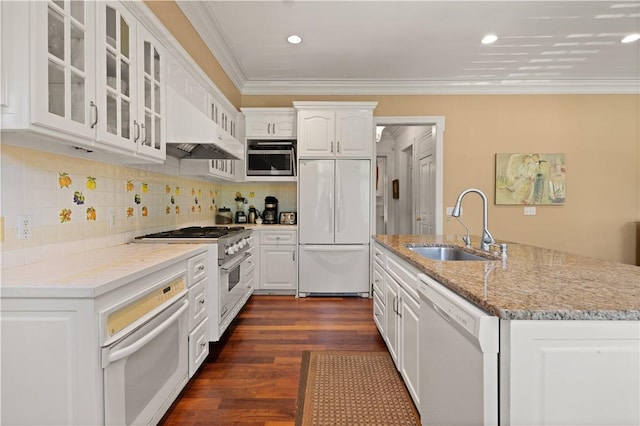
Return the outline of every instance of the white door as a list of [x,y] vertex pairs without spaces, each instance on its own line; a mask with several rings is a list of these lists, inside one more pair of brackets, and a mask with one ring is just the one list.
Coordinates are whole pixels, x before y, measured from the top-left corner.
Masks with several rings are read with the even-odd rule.
[[334,186],[335,160],[301,160],[299,174],[299,216],[298,220],[299,230],[299,244],[334,244]]
[[337,160],[335,170],[335,244],[368,244],[370,239],[370,160]]
[[415,233],[426,235],[434,234],[435,230],[435,165],[434,156],[431,154],[419,160],[418,169],[418,187],[416,191],[416,202],[417,206],[416,221],[416,226]]
[[417,158],[419,158],[417,166],[417,184],[415,200],[415,220],[413,233],[418,234],[429,235],[435,233],[435,181],[436,171],[434,131],[430,128],[425,132],[420,134],[417,138]]

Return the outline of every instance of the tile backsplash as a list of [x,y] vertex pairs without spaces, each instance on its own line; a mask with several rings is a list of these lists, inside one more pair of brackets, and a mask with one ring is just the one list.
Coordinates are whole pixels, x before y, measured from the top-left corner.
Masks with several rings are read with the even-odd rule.
[[[240,191],[247,199],[246,212],[251,203],[262,212],[265,196],[272,195],[279,199],[280,211],[294,211],[296,207],[296,183],[257,183],[225,184],[179,176],[168,168],[167,173],[64,156],[10,145],[1,144],[1,215],[4,220],[4,239],[2,243],[2,269],[54,258],[62,253],[69,255],[83,251],[126,243],[137,236],[159,231],[195,225],[213,225],[216,207],[227,206],[236,211],[235,194]],[[18,239],[18,221],[21,216],[31,217],[32,235],[30,239]]]

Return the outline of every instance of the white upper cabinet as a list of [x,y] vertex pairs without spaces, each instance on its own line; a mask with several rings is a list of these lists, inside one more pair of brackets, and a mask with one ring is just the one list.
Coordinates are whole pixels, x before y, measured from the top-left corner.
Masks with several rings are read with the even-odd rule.
[[98,117],[97,121],[98,141],[138,156],[165,160],[164,99],[165,54],[160,45],[153,38],[119,2],[99,2],[98,7],[98,50],[97,66],[98,74],[98,100],[97,105]]
[[250,138],[277,139],[296,139],[296,116],[295,109],[291,108],[243,108],[240,110],[244,113],[245,119],[245,137]]
[[316,158],[320,157],[341,158],[370,158],[373,154],[374,135],[373,122],[373,110],[376,104],[375,102],[361,103],[331,103],[293,102],[298,112],[298,128],[297,133],[299,158]]
[[160,162],[165,160],[164,97],[165,54],[161,46],[120,2],[106,2],[58,0],[33,2],[2,2],[2,38],[13,41],[2,45],[3,79],[2,120],[3,130],[28,130],[47,135],[66,143],[91,150],[98,148],[142,162]]
[[[7,61],[12,61],[20,56],[28,58],[29,49],[32,49],[33,66],[23,65],[12,75],[7,83],[18,90],[20,78],[29,78],[28,69],[32,70],[31,86],[30,121],[34,124],[84,138],[92,138],[95,134],[92,125],[95,120],[95,109],[91,106],[95,99],[96,76],[95,71],[95,3],[91,2],[61,1],[51,2],[31,2],[30,9],[33,32],[19,35],[3,34],[4,40],[13,39],[20,47],[21,52],[16,51]],[[19,21],[21,26],[28,28],[27,21],[22,21],[21,15],[12,15],[19,9],[30,6],[26,4],[4,11],[3,19]],[[28,103],[29,98],[25,97],[17,98],[18,93],[14,93],[16,103]],[[12,77],[16,77],[17,87],[13,85],[14,81]]]

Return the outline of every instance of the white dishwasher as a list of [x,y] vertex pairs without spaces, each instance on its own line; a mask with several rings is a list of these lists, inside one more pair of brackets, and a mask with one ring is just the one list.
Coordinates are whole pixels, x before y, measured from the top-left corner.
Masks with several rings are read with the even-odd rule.
[[469,302],[426,275],[419,273],[420,315],[420,407],[421,421],[424,426],[498,425],[498,384],[499,320]]

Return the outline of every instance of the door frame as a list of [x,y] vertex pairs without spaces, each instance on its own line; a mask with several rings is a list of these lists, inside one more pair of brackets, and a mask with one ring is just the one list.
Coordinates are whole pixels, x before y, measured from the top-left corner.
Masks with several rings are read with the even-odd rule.
[[445,116],[374,116],[374,131],[376,126],[385,126],[422,125],[426,126],[431,125],[435,125],[435,153],[434,153],[436,165],[435,184],[435,233],[441,235],[443,231],[443,169],[443,165],[444,161],[443,156],[443,151],[445,124]]

